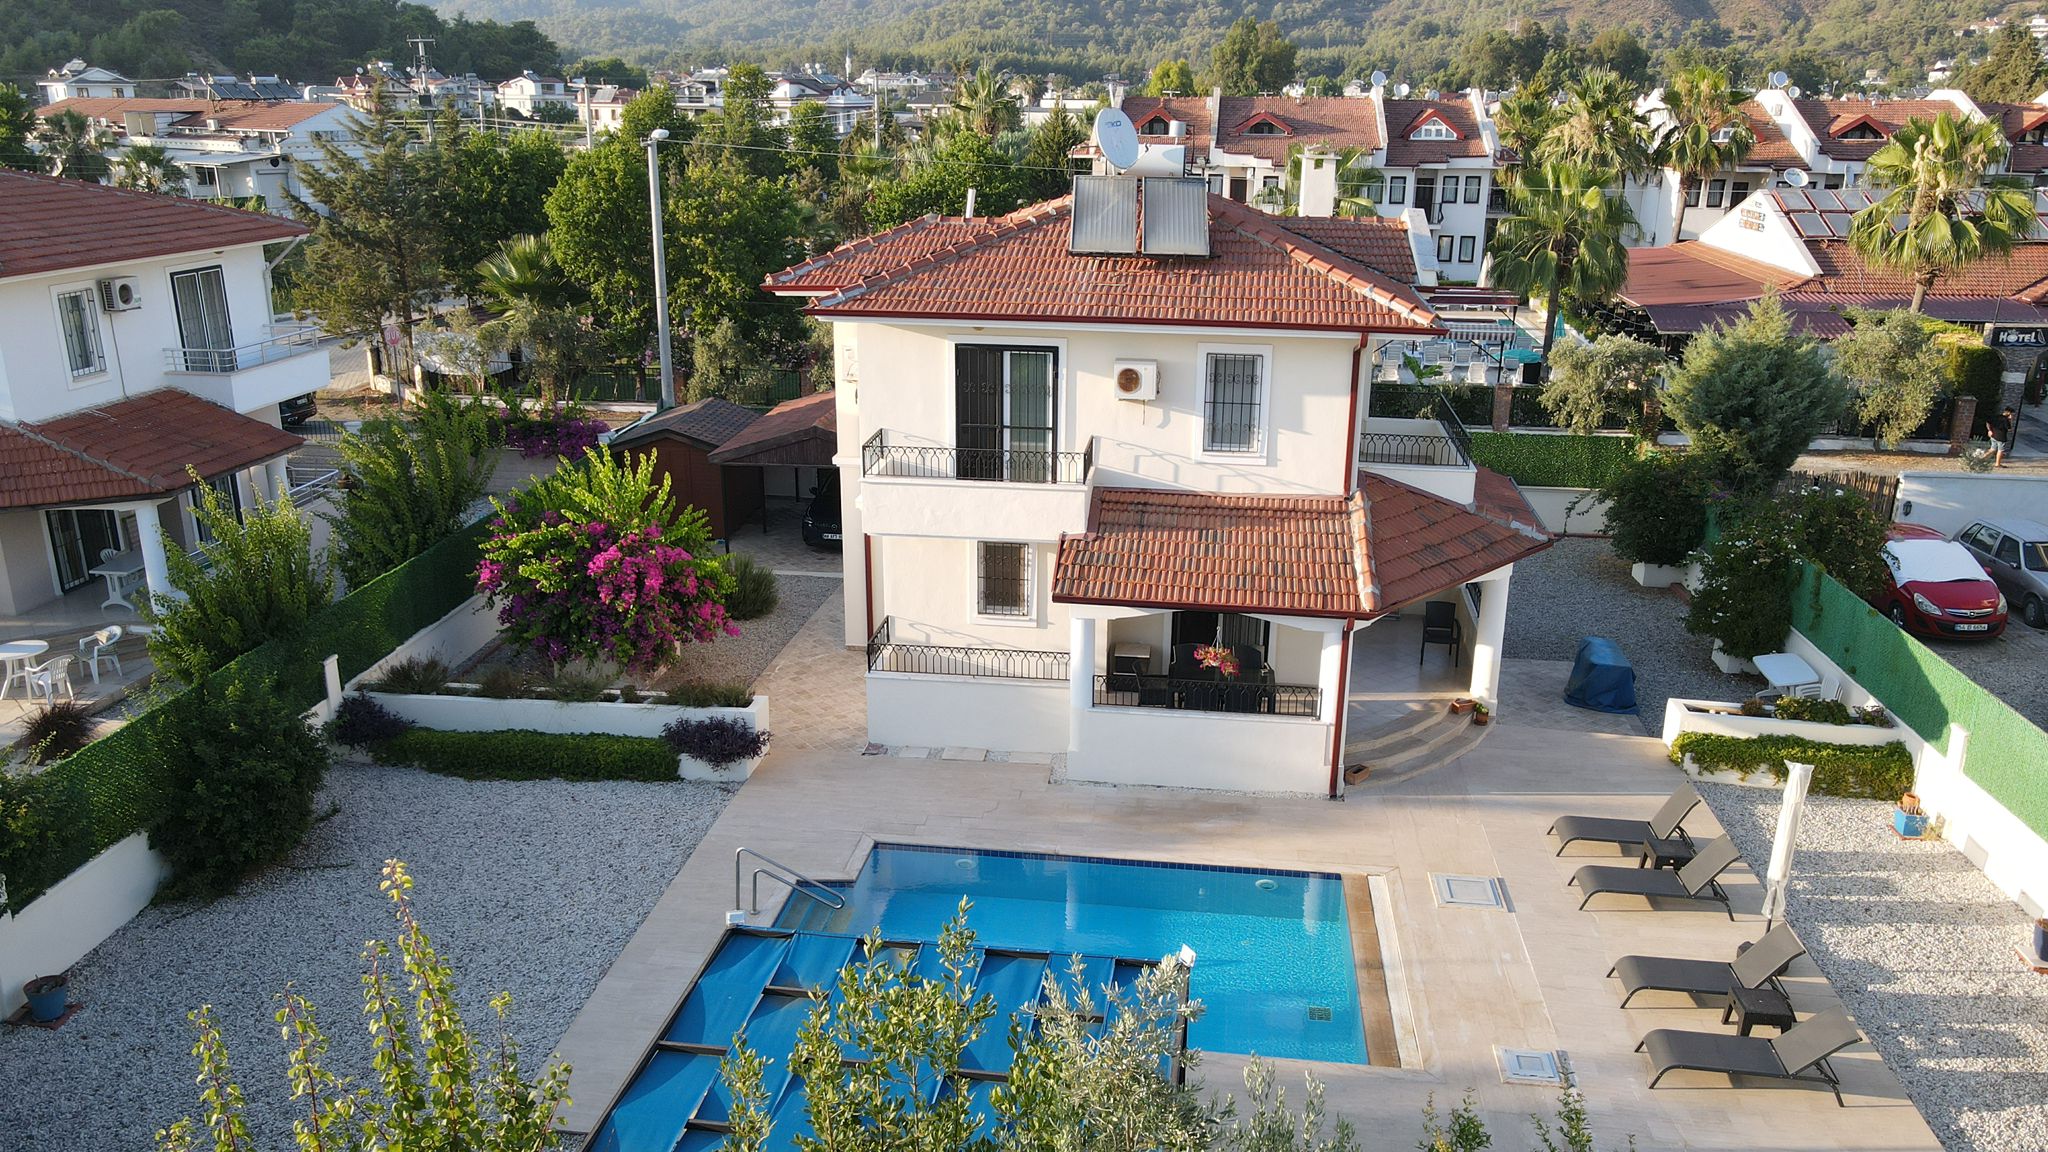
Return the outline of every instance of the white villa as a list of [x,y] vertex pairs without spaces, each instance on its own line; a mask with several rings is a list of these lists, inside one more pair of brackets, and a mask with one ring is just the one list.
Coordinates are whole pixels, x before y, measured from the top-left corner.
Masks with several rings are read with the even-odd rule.
[[286,480],[285,456],[301,442],[281,429],[277,404],[325,385],[329,368],[313,331],[275,325],[270,297],[270,264],[307,229],[274,216],[12,171],[0,171],[0,312],[10,319],[0,327],[0,614],[17,615],[74,595],[90,608],[143,580],[152,589],[168,589],[163,531],[190,548],[199,540],[188,467],[242,505]]
[[75,98],[37,109],[41,118],[72,110],[110,131],[119,147],[147,144],[159,146],[188,174],[179,192],[199,200],[259,201],[266,210],[287,212],[290,195],[308,195],[296,174],[300,167],[322,163],[321,142],[331,142],[359,155],[355,136],[356,112],[346,103],[306,101],[220,101],[188,96],[161,98]]
[[50,69],[45,78],[36,84],[41,101],[47,104],[75,98],[119,98],[132,97],[137,93],[134,81],[114,71],[101,67],[89,65],[82,59],[73,59],[60,68]]
[[529,70],[496,85],[495,94],[496,107],[530,118],[536,116],[542,108],[550,106],[573,110],[577,102],[577,96],[563,79],[551,76],[541,76]]
[[[922,219],[842,247],[769,279],[769,291],[810,298],[809,312],[834,325],[848,645],[866,645],[869,739],[881,743],[1065,755],[1068,778],[1298,793],[1341,794],[1347,685],[1361,631],[1432,599],[1458,620],[1472,696],[1495,705],[1512,565],[1550,542],[1512,481],[1472,466],[1456,421],[1367,419],[1368,365],[1380,343],[1441,332],[1436,316],[1409,284],[1416,268],[1403,221],[1275,218],[1213,193],[1197,178],[1077,177],[1074,194],[997,219]],[[1226,646],[1240,665],[1232,676],[1198,664],[1199,645]]]

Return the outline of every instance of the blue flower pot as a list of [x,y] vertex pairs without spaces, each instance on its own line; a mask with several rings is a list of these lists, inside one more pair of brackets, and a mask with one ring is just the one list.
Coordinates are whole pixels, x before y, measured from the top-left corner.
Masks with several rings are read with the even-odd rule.
[[1909,813],[1902,809],[1894,809],[1894,827],[1898,835],[1904,838],[1916,839],[1921,837],[1925,832],[1930,818],[1925,813]]
[[2048,961],[2048,919],[2037,919],[2034,924],[2033,935],[2034,957],[2040,960]]
[[28,981],[24,987],[30,1018],[39,1023],[47,1023],[58,1019],[64,1014],[68,1001],[68,980],[62,976],[38,978]]

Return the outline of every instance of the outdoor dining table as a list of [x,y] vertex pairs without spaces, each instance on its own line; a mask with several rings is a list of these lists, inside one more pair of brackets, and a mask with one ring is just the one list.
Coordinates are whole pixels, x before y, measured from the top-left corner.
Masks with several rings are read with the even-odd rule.
[[102,608],[125,607],[135,611],[134,606],[123,594],[122,587],[125,581],[144,571],[144,561],[140,549],[132,549],[104,560],[99,565],[89,569],[89,574],[104,577],[108,587],[108,598],[102,604]]
[[1766,679],[1772,689],[1787,693],[1799,688],[1820,683],[1821,678],[1807,662],[1795,654],[1781,652],[1759,655],[1753,658],[1752,662]]
[[50,645],[44,640],[26,639],[0,643],[0,664],[4,664],[4,678],[0,678],[0,698],[5,698],[8,690],[17,678],[21,678],[27,688],[27,662],[45,653]]

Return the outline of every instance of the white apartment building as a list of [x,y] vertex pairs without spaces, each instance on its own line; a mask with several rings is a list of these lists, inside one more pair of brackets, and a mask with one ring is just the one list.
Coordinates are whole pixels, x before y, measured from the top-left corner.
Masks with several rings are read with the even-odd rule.
[[69,99],[90,98],[123,98],[136,96],[135,82],[109,69],[89,65],[81,59],[73,59],[62,67],[50,69],[45,78],[36,84],[42,104],[52,104]]
[[297,170],[323,161],[321,142],[335,143],[354,154],[356,113],[347,103],[297,101],[214,101],[204,98],[74,98],[37,110],[40,117],[73,110],[112,132],[119,148],[140,144],[158,145],[188,174],[181,191],[194,199],[231,201],[247,205],[258,201],[266,211],[285,213],[291,195],[306,195]]
[[496,85],[495,98],[497,107],[530,118],[537,116],[541,108],[550,106],[573,110],[577,98],[563,79],[550,76],[540,76],[530,70]]

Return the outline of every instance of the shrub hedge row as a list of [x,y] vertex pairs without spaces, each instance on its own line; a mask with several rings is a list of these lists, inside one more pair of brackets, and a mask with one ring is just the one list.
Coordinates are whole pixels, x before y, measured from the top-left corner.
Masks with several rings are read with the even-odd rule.
[[[53,884],[127,836],[149,828],[165,809],[164,766],[158,751],[161,728],[188,697],[182,692],[167,696],[121,728],[49,769],[0,814],[0,874],[6,878],[8,908],[18,911]],[[271,677],[277,694],[291,704],[307,709],[325,698],[322,660],[336,654],[344,681],[358,674],[475,593],[474,574],[486,525],[480,521],[343,597],[291,636],[277,638],[237,658],[208,678],[214,685]]]
[[1635,440],[1626,436],[1482,432],[1471,432],[1473,463],[1505,474],[1523,486],[1590,488],[1601,488],[1635,453]]
[[1785,760],[1816,765],[1809,790],[1818,794],[1850,798],[1896,801],[1914,786],[1914,766],[1911,755],[1900,741],[1876,746],[1847,745],[1785,736],[1744,737],[1687,731],[1676,738],[1670,753],[1673,763],[1681,763],[1690,754],[1694,764],[1703,771],[1734,771],[1745,775],[1762,772],[1781,782],[1786,776]]
[[465,779],[522,780],[533,779],[675,781],[678,774],[677,753],[662,739],[601,734],[565,734],[520,730],[465,732],[414,728],[373,746],[372,754],[379,763],[409,765]]

